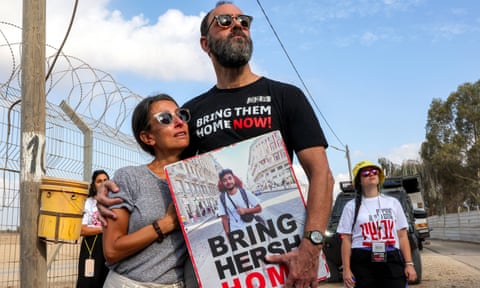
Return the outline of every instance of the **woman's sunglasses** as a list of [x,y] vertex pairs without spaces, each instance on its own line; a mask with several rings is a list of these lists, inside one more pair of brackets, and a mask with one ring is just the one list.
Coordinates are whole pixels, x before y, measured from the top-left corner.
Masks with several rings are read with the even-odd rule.
[[366,177],[371,176],[369,175],[374,175],[374,176],[379,174],[380,171],[377,169],[373,168],[371,169],[367,169],[363,170],[360,172],[361,176]]
[[179,108],[175,110],[174,114],[173,114],[167,111],[157,113],[152,116],[159,122],[157,123],[159,123],[163,125],[168,125],[172,123],[174,119],[174,115],[175,115],[181,120],[186,123],[189,122],[191,117],[189,109],[183,108]]
[[224,28],[228,28],[232,26],[233,22],[234,19],[238,21],[242,27],[249,29],[250,26],[252,21],[253,21],[253,17],[248,15],[239,15],[235,16],[226,14],[219,14],[221,15],[216,15],[209,25],[207,29],[207,33],[214,22],[216,21],[219,27]]

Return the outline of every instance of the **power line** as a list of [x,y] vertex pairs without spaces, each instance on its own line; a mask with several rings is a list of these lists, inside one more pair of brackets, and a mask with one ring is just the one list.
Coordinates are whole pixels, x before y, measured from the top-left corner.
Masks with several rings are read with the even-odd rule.
[[340,139],[334,131],[333,129],[321,111],[315,100],[311,94],[302,77],[298,71],[294,63],[288,53],[276,31],[271,22],[267,14],[259,0],[257,0],[257,2],[270,27],[281,47],[297,76],[301,82],[307,94],[313,103],[313,104],[324,121],[328,127],[329,129],[342,146],[346,146]]

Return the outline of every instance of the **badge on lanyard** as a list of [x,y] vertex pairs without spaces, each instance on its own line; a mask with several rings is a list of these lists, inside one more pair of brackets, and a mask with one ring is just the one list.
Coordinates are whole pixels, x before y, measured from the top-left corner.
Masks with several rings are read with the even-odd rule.
[[385,242],[372,242],[372,262],[386,262],[387,258]]
[[93,277],[95,276],[94,273],[95,260],[91,258],[87,258],[86,260],[85,258],[85,271],[84,276],[87,277]]

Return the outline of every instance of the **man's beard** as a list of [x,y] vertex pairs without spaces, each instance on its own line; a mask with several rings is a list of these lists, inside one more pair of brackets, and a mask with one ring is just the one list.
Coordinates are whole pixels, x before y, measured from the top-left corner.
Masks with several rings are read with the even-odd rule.
[[235,189],[236,187],[236,185],[234,184],[231,185],[227,186],[229,187],[225,186],[225,189],[230,192],[231,191]]
[[[237,68],[246,65],[249,61],[251,57],[253,50],[253,44],[251,38],[247,38],[245,34],[241,32],[234,31],[225,39],[214,39],[208,35],[208,45],[211,52],[220,64],[225,67],[232,68]],[[240,36],[244,37],[242,39],[238,38],[232,40],[231,38],[234,36]]]

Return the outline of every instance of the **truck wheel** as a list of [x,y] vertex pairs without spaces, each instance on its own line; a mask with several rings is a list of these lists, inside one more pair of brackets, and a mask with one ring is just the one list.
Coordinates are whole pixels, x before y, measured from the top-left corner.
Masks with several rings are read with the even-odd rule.
[[330,272],[330,276],[327,280],[328,283],[340,282],[343,281],[343,276],[341,271],[340,271],[338,266],[327,258],[327,264],[329,268]]

